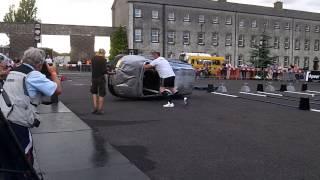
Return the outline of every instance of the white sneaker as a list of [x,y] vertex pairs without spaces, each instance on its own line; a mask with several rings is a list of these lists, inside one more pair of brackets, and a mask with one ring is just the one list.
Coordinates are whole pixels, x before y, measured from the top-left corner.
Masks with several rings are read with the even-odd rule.
[[188,103],[188,98],[186,97],[184,97],[184,104],[187,105]]
[[167,104],[163,105],[163,107],[174,107],[174,103],[172,103],[168,102]]

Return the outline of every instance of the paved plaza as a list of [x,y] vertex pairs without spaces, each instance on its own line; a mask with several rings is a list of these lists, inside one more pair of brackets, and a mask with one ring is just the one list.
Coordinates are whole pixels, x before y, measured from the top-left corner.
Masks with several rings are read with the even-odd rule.
[[[218,84],[223,82],[228,89],[228,94],[233,94],[244,98],[235,98],[217,95],[201,90],[194,90],[193,94],[189,96],[189,104],[185,106],[182,99],[175,100],[176,107],[167,109],[161,106],[166,102],[160,99],[142,100],[133,100],[114,97],[109,94],[106,96],[105,115],[91,115],[91,98],[89,93],[90,83],[90,73],[66,73],[67,80],[63,82],[64,92],[61,98],[62,102],[94,131],[96,138],[100,140],[95,144],[88,144],[85,148],[99,148],[104,145],[98,142],[106,142],[122,154],[135,166],[151,179],[158,180],[166,180],[193,179],[209,180],[213,179],[226,180],[234,179],[238,180],[259,179],[273,180],[288,179],[311,179],[320,179],[320,148],[319,143],[320,129],[319,112],[302,111],[297,108],[299,104],[299,97],[307,95],[286,94],[286,98],[280,99],[239,94],[240,89],[245,81],[221,81],[206,79],[197,80],[196,86],[200,87],[205,86],[209,83]],[[320,109],[319,95],[310,98],[311,109]],[[254,94],[258,83],[267,83],[264,81],[247,81]],[[309,90],[320,91],[320,83],[308,83]],[[283,82],[274,82],[273,84],[277,90]],[[299,92],[302,82],[296,82],[295,87]],[[107,158],[102,154],[94,158],[98,160]],[[104,155],[109,157],[108,152]],[[70,143],[74,142],[70,138]]]

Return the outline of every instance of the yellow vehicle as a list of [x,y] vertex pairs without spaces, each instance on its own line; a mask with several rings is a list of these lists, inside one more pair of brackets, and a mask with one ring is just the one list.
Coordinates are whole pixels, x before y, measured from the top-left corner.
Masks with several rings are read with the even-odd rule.
[[208,75],[217,75],[217,71],[219,71],[221,67],[222,68],[224,60],[224,57],[212,56],[208,54],[200,53],[184,53],[180,55],[179,59],[187,62],[192,65],[195,70],[197,70],[197,72],[201,73],[207,76]]

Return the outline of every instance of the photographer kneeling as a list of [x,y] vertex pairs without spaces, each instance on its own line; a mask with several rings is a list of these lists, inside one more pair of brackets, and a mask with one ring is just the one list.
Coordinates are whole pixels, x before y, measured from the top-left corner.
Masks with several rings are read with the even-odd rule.
[[[15,68],[10,71],[3,86],[3,91],[0,97],[0,107],[11,126],[18,140],[18,142],[22,147],[29,162],[33,165],[32,142],[32,138],[29,128],[38,127],[40,123],[38,116],[37,107],[41,102],[41,98],[43,95],[50,96],[54,94],[61,94],[62,89],[60,82],[54,69],[48,66],[45,62],[45,51],[32,47],[25,51],[22,60],[22,65]],[[45,75],[40,72],[45,65],[51,76],[51,81]]]

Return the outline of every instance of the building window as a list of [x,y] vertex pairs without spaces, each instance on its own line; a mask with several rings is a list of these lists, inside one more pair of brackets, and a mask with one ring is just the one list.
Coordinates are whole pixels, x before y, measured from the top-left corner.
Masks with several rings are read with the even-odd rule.
[[205,16],[203,15],[199,15],[198,20],[199,23],[205,23]]
[[205,45],[205,41],[204,43],[205,37],[205,33],[203,32],[199,32],[198,35],[198,44],[201,45]]
[[254,19],[251,23],[251,27],[253,28],[257,28],[257,21],[255,20]]
[[300,40],[299,39],[295,39],[295,50],[300,50]]
[[232,35],[233,34],[229,33],[227,35],[226,33],[225,45],[228,46],[232,46]]
[[320,44],[319,40],[315,40],[314,49],[314,51],[319,51],[319,44]]
[[289,56],[284,56],[284,67],[288,67],[289,65]]
[[280,29],[280,23],[279,22],[275,22],[274,25],[274,29]]
[[275,56],[273,59],[273,64],[279,64],[279,56]]
[[309,69],[309,57],[304,57],[304,61],[303,65],[304,69]]
[[244,35],[239,35],[238,40],[238,47],[244,47],[245,46],[245,42]]
[[168,34],[168,44],[175,44],[175,32],[173,31],[169,31]]
[[232,57],[231,55],[226,55],[225,57],[226,63],[231,63]]
[[260,38],[259,42],[259,46],[266,47],[270,46],[269,45],[269,41],[268,38],[264,37],[264,35],[261,35]]
[[310,50],[310,40],[305,40],[304,46],[304,50]]
[[308,32],[310,32],[310,26],[308,25],[305,26],[305,31]]
[[300,65],[300,61],[299,56],[295,56],[294,59],[294,65],[300,66],[298,65]]
[[285,38],[284,47],[286,49],[290,49],[290,40],[287,36],[287,38]]
[[160,33],[159,29],[152,29],[151,32],[151,42],[154,43],[159,43],[159,37]]
[[296,32],[300,32],[301,30],[300,25],[298,24],[295,25],[295,30]]
[[134,12],[134,17],[137,18],[141,18],[142,17],[142,13],[141,9],[135,9]]
[[184,31],[183,34],[183,44],[185,45],[189,45],[190,43],[190,32],[188,31]]
[[212,33],[212,45],[214,46],[218,46],[219,44],[219,34],[217,32],[213,32],[215,33]]
[[263,25],[265,29],[268,28],[269,24],[268,20],[265,20],[263,23]]
[[219,17],[218,16],[214,16],[212,19],[212,23],[215,24],[219,24]]
[[153,10],[152,13],[152,19],[159,19],[159,12],[155,10]]
[[232,17],[231,16],[227,16],[226,19],[226,25],[232,25]]
[[290,30],[290,23],[288,21],[285,26],[285,30]]
[[191,20],[190,19],[190,15],[188,14],[187,13],[184,17],[183,21],[186,22],[190,22]]
[[142,42],[142,29],[135,29],[134,34],[134,38],[135,42]]
[[320,26],[318,25],[316,26],[315,27],[315,32],[318,33],[320,32]]
[[245,25],[244,19],[240,19],[239,22],[239,27],[244,27],[245,26],[244,23]]
[[252,35],[251,38],[250,46],[251,48],[255,48],[257,45],[257,37],[254,35]]
[[279,49],[279,37],[274,37],[274,49]]
[[237,65],[239,66],[243,64],[244,57],[242,57],[244,56],[240,54],[238,57],[238,64]]
[[175,14],[172,12],[168,14],[168,21],[175,21]]

